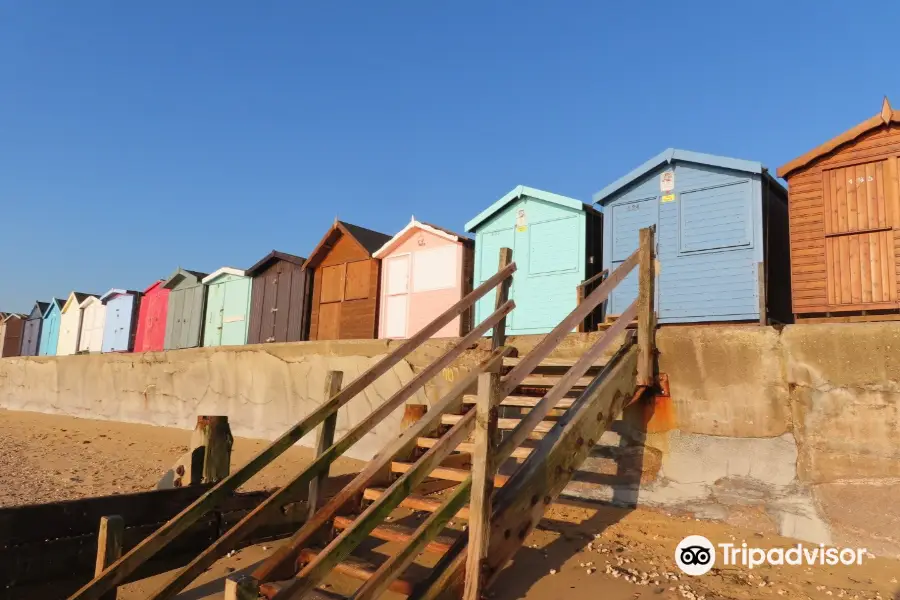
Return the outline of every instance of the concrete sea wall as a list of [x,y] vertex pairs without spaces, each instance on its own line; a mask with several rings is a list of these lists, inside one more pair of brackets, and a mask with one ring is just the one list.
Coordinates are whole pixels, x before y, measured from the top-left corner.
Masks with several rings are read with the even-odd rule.
[[[775,532],[809,541],[862,546],[877,554],[900,556],[900,393],[900,323],[789,326],[782,329],[741,326],[666,327],[658,331],[659,369],[668,375],[671,395],[650,404],[630,407],[613,432],[608,432],[566,491],[574,496],[626,505],[638,504]],[[343,370],[346,384],[398,344],[380,340],[302,343],[185,350],[165,353],[0,359],[0,407],[179,427],[191,429],[197,414],[228,414],[235,435],[273,439],[321,403],[326,370]],[[411,354],[338,414],[338,435],[346,431],[452,344],[452,340],[432,340]],[[432,404],[462,371],[487,354],[487,343],[479,343],[438,376],[410,401]],[[398,432],[402,407],[351,450],[349,455],[366,460]],[[598,334],[573,334],[557,349],[556,356],[577,356]],[[510,339],[524,355],[540,338],[525,337]],[[312,446],[314,435],[301,443]]]

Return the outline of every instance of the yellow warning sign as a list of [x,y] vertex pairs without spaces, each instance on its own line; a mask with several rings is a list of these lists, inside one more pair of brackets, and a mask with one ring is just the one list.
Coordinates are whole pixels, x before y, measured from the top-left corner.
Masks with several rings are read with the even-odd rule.
[[672,202],[676,199],[674,194],[667,194],[669,195],[664,195],[660,198],[662,203]]

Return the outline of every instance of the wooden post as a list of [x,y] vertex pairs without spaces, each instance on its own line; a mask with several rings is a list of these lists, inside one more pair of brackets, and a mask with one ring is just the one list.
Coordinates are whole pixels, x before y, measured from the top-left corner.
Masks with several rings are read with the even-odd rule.
[[[585,298],[585,287],[584,283],[577,285],[576,288],[576,307],[581,305]],[[577,330],[579,332],[586,332],[585,322],[584,320],[579,322]]]
[[[506,316],[496,325],[494,326],[492,336],[492,349],[496,349],[506,344]],[[495,310],[499,309],[508,299],[512,278],[508,277],[499,284],[496,291],[495,304]],[[499,254],[499,261],[498,272],[506,268],[512,262],[512,250],[508,248],[501,248]]]
[[496,445],[497,421],[497,406],[499,383],[499,373],[484,373],[479,375],[475,430],[473,434],[474,442],[472,473],[472,488],[470,497],[468,551],[463,600],[480,600],[484,584],[488,576],[484,571],[490,538],[491,501],[497,465],[494,458]]
[[[325,419],[320,428],[318,434],[316,456],[321,456],[333,445],[337,418],[337,412],[334,412]],[[330,468],[326,467],[324,471],[310,481],[308,495],[308,511],[309,519],[313,518],[319,506],[320,500],[320,492],[328,475]],[[343,375],[343,371],[328,371],[326,375],[324,397],[326,402],[340,391]]]
[[655,226],[640,229],[639,236],[640,243],[639,250],[639,283],[638,306],[638,326],[637,335],[639,352],[636,384],[640,386],[651,386],[654,382],[655,336],[655,319],[654,306],[655,284],[655,266],[654,262]]
[[[120,515],[101,516],[98,537],[98,544],[95,568],[95,576],[101,573],[111,564],[120,558],[123,550],[124,520]],[[117,592],[115,587],[100,597],[102,600],[115,600]]]
[[758,303],[759,307],[759,319],[760,325],[765,326],[767,325],[767,288],[765,264],[764,262],[758,262],[758,289],[759,299]]
[[203,483],[215,483],[227,477],[230,473],[231,452],[233,444],[233,440],[227,416],[209,416],[204,418],[208,420],[207,433],[204,456],[203,471]]
[[225,582],[224,600],[258,600],[260,591],[259,583],[256,579],[249,575],[242,575],[228,577]]

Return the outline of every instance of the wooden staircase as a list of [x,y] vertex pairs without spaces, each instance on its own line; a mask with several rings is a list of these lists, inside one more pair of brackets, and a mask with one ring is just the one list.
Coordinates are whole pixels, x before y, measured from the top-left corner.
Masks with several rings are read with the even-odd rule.
[[[506,343],[505,316],[516,306],[507,296],[514,265],[507,249],[501,250],[499,272],[341,391],[339,373],[330,373],[327,397],[332,398],[235,473],[226,478],[74,594],[70,600],[99,599],[203,515],[301,437],[319,425],[318,457],[309,467],[227,531],[151,596],[155,600],[171,598],[287,502],[293,502],[308,489],[309,517],[299,530],[249,575],[227,581],[225,600],[325,598],[374,599],[390,593],[418,599],[459,598],[477,600],[513,555],[622,409],[653,385],[653,230],[641,230],[641,247],[589,295],[524,357]],[[454,384],[448,392],[377,454],[349,484],[324,502],[316,493],[332,462],[475,342],[490,331],[492,342],[490,353]],[[445,324],[496,287],[495,311],[337,442],[333,440],[336,411]],[[557,346],[639,264],[639,297],[586,352],[573,359],[551,358]],[[627,328],[635,317],[638,324],[636,332]],[[347,588],[348,579],[362,584]]]

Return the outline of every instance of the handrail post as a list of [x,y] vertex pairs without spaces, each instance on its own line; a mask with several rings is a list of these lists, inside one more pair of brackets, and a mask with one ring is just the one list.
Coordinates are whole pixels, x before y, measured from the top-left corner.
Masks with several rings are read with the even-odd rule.
[[497,410],[500,382],[498,372],[479,374],[476,408],[474,439],[474,450],[472,458],[472,486],[470,499],[468,541],[465,584],[463,600],[480,600],[483,587],[489,576],[485,571],[490,539],[491,498],[494,485],[494,478],[498,465],[495,461],[497,442]]
[[[318,433],[316,456],[320,457],[329,448],[333,445],[338,412],[334,412],[324,420]],[[319,507],[321,491],[327,478],[330,467],[326,467],[324,471],[310,481],[308,488],[308,519],[312,519]],[[325,403],[341,390],[343,371],[328,371],[326,375],[324,393]]]
[[639,250],[639,281],[637,341],[638,345],[637,386],[652,386],[654,382],[655,336],[654,300],[655,292],[655,258],[654,254],[655,236],[655,226],[640,229],[639,236],[640,243]]
[[[576,307],[581,305],[585,298],[585,287],[584,283],[576,285]],[[585,323],[586,319],[579,322],[577,330],[580,334],[586,331]]]
[[[504,316],[497,325],[494,326],[492,334],[492,349],[494,350],[505,345],[506,341],[506,316]],[[496,290],[495,303],[494,311],[498,310],[508,299],[512,279],[511,276],[500,282]],[[499,250],[499,261],[498,272],[506,268],[512,261],[512,249],[503,247]]]

